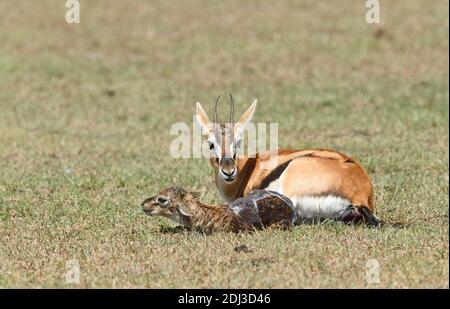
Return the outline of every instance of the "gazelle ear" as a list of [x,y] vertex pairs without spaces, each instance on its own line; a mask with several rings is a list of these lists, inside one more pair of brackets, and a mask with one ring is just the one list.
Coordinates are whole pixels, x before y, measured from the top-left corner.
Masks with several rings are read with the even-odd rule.
[[202,129],[203,133],[208,134],[212,131],[212,125],[206,113],[199,102],[197,102],[196,105],[196,118],[197,122],[200,126]]
[[252,120],[257,104],[257,99],[255,99],[252,104],[248,109],[241,117],[239,121],[235,124],[234,129],[236,135],[237,133],[238,137],[243,131],[246,125]]
[[181,214],[188,217],[191,217],[193,214],[190,208],[187,206],[183,204],[178,204],[178,209],[179,209]]

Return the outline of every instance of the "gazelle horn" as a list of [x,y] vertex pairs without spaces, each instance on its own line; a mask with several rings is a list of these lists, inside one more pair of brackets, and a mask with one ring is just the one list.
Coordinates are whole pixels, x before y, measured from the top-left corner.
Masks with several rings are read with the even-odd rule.
[[233,98],[231,92],[230,94],[230,121],[229,121],[231,125],[231,128],[235,127],[234,126],[234,103]]
[[215,102],[213,114],[213,119],[214,125],[218,125],[219,122],[218,117],[217,108],[218,110],[218,104],[220,100],[221,96],[220,94],[217,98],[216,102]]

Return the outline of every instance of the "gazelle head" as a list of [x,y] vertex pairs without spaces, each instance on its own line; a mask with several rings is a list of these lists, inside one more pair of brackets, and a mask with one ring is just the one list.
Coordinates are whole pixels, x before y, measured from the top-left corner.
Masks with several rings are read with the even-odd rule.
[[213,122],[210,121],[201,104],[197,102],[196,117],[197,121],[202,128],[203,133],[209,137],[207,141],[211,156],[211,163],[216,170],[218,177],[227,183],[231,183],[236,179],[238,171],[237,166],[238,158],[237,153],[241,146],[245,127],[251,120],[258,102],[255,100],[249,108],[241,117],[237,123],[234,122],[234,102],[230,93],[230,114],[228,123],[221,124],[219,121],[217,111],[220,95],[216,100],[213,113]]
[[191,205],[197,201],[198,197],[197,193],[186,191],[185,189],[178,187],[171,187],[163,190],[155,196],[148,198],[141,203],[142,209],[144,213],[150,216],[163,216],[181,224],[186,224],[190,216],[192,216]]

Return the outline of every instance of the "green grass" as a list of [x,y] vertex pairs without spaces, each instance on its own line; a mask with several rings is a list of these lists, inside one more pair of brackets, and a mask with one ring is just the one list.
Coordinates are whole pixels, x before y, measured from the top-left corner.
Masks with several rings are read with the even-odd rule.
[[[0,244],[0,287],[134,287],[313,288],[317,287],[386,288],[449,287],[449,234],[448,200],[449,174],[448,1],[381,1],[381,25],[366,24],[364,2],[268,1],[82,1],[80,25],[66,25],[64,1],[2,1],[0,5]],[[161,189],[176,184],[203,192],[205,202],[219,202],[207,159],[172,159],[169,154],[171,124],[181,121],[191,123],[196,100],[209,107],[216,95],[233,91],[238,114],[243,112],[255,97],[259,99],[255,122],[279,122],[279,147],[287,148],[327,147],[337,149],[360,159],[374,181],[378,214],[387,224],[380,230],[329,223],[299,226],[290,231],[268,230],[249,235],[216,234],[209,236],[193,233],[161,234],[158,227],[172,225],[167,220],[145,217],[138,204]],[[72,285],[65,283],[66,261],[77,258],[81,268],[81,284]],[[380,262],[380,284],[366,283],[366,261],[372,258]],[[246,245],[251,252],[234,252],[237,245]]]

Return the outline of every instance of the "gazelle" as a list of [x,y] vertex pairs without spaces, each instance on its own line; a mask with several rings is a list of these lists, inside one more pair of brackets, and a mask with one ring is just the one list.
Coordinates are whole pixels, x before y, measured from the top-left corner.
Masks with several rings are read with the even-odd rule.
[[237,198],[245,196],[254,189],[266,189],[278,192],[290,198],[296,209],[299,222],[306,222],[324,219],[331,219],[351,223],[362,221],[373,226],[378,226],[381,222],[374,214],[375,207],[372,183],[367,173],[357,160],[335,150],[317,149],[298,150],[288,149],[280,149],[268,151],[254,155],[236,155],[243,140],[245,126],[252,120],[257,104],[256,99],[236,124],[234,120],[234,103],[230,94],[231,111],[229,125],[218,125],[217,107],[220,97],[215,102],[212,123],[209,119],[201,104],[197,102],[196,111],[196,119],[203,131],[208,137],[207,141],[211,154],[210,162],[214,169],[215,175],[215,183],[221,196],[227,201],[232,201]]
[[249,232],[255,229],[260,229],[266,227],[278,227],[287,228],[296,222],[296,213],[291,201],[284,196],[278,193],[265,190],[256,190],[250,193],[247,197],[238,199],[227,205],[208,205],[200,202],[196,194],[185,190],[179,187],[172,187],[162,191],[157,195],[143,201],[141,205],[144,212],[150,216],[163,216],[181,224],[183,228],[194,229],[206,233],[218,231],[233,232]]

